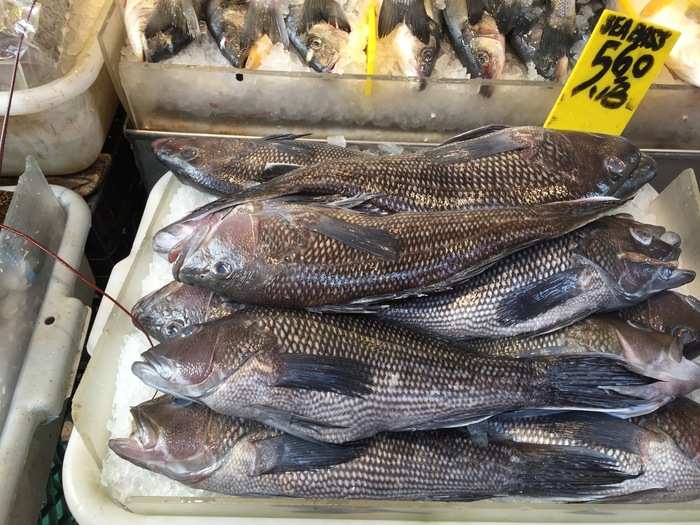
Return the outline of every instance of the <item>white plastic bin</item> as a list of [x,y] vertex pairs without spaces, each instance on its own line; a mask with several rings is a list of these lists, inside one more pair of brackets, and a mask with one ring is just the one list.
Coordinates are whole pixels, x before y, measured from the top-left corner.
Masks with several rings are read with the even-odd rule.
[[[73,411],[76,426],[69,443],[64,462],[63,475],[64,491],[70,510],[81,525],[174,525],[183,523],[234,525],[308,524],[312,518],[324,524],[364,525],[386,523],[410,524],[428,521],[444,523],[642,523],[682,523],[700,522],[700,507],[698,503],[640,505],[598,504],[572,505],[548,503],[489,501],[465,503],[370,501],[326,501],[284,498],[261,498],[257,499],[212,495],[190,497],[129,495],[120,502],[113,500],[100,479],[110,433],[109,426],[115,398],[115,380],[124,338],[135,331],[130,319],[108,301],[102,301],[88,343],[91,360],[74,398]],[[156,183],[151,193],[129,257],[116,264],[106,290],[128,308],[140,298],[144,281],[159,260],[155,258],[150,244],[153,234],[168,221],[172,199],[184,188],[169,172]],[[688,253],[681,262],[682,267],[698,268],[700,239],[691,234],[699,221],[700,196],[694,174],[689,170],[673,181],[651,205],[650,210],[665,226],[684,235],[684,247]],[[189,187],[193,195],[192,204],[201,203],[205,197]],[[663,215],[662,210],[682,209],[683,215]],[[698,282],[683,290],[687,293],[699,294]],[[163,483],[158,489],[171,494],[166,486],[170,481],[162,477]]]
[[[97,36],[108,9],[111,5],[111,0],[74,0],[73,6],[67,16],[80,20],[81,30],[69,32],[67,38],[72,39],[64,44],[75,57],[69,70],[60,78],[39,86],[26,89],[16,90],[13,97],[2,174],[7,175],[17,175],[23,172],[26,155],[35,156],[46,175],[58,175],[78,172],[90,166],[96,159],[102,148],[117,106],[117,98],[109,76],[105,67]],[[9,91],[1,91],[0,96],[0,110],[2,116],[6,113]]]
[[[89,302],[93,291],[88,292],[73,273],[60,263],[55,262],[15,388],[5,424],[0,433],[0,477],[4,486],[0,492],[0,524],[15,525],[34,522],[43,502],[46,482],[61,426],[65,401],[71,392],[90,317]],[[53,191],[66,214],[66,225],[57,254],[76,268],[82,266],[83,272],[90,272],[84,261],[84,249],[91,222],[90,210],[84,200],[73,191],[61,187],[51,186]]]

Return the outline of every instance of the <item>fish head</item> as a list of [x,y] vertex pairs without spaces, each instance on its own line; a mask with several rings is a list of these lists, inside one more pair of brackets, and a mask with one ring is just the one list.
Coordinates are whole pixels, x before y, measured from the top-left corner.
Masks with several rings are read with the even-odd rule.
[[253,283],[258,275],[255,271],[257,260],[257,221],[251,205],[242,205],[228,211],[218,222],[197,238],[193,234],[187,242],[187,246],[181,250],[173,267],[173,276],[180,282],[201,286],[214,290],[229,289],[233,287],[242,288]]
[[661,291],[677,287],[692,281],[695,275],[694,271],[678,269],[677,259],[680,253],[680,239],[678,235],[661,227],[639,223],[624,215],[602,218],[580,232],[577,255],[592,263],[603,272],[607,288],[622,305],[633,304]]
[[314,61],[321,66],[324,72],[331,72],[341,57],[343,51],[348,44],[349,36],[346,32],[333,25],[324,22],[313,25],[309,30],[305,38],[306,49],[304,58],[308,64]]
[[679,397],[673,401],[655,412],[636,419],[636,423],[644,428],[662,433],[668,436],[674,441],[687,457],[700,467],[700,434],[697,430],[700,424],[700,405],[690,399],[683,397]]
[[500,32],[494,18],[485,12],[478,24],[472,26],[474,33],[474,38],[471,42],[477,59],[481,67],[483,77],[490,79],[497,79],[501,77],[506,63],[506,47],[505,38]]
[[661,325],[658,329],[663,329],[681,340],[685,345],[700,341],[700,301],[694,297],[673,292],[667,292],[653,297],[649,300],[648,308],[652,310],[651,315],[660,320]]
[[224,416],[217,415],[206,408],[189,401],[177,399],[167,395],[143,403],[130,409],[133,421],[132,431],[129,437],[110,439],[109,446],[112,451],[125,460],[178,481],[194,484],[208,477],[220,466],[222,457],[233,444],[230,435],[223,434],[222,430],[227,427]]
[[[571,163],[566,168],[575,173],[582,190],[590,196],[606,196],[625,199],[634,195],[638,189],[653,179],[656,174],[656,162],[625,138],[595,133],[571,132],[552,132],[545,129],[543,139],[543,150],[554,156],[566,155],[570,159],[561,161]],[[549,162],[557,162],[553,158]],[[579,169],[584,166],[584,170]]]

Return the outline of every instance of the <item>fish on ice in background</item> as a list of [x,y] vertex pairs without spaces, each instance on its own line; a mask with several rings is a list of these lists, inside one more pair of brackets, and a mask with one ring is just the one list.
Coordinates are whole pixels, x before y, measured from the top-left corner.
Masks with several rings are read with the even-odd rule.
[[246,66],[242,58],[241,39],[247,8],[247,0],[208,0],[207,7],[207,24],[211,34],[224,57],[235,67],[240,68]]
[[433,33],[431,26],[431,19],[426,10],[424,0],[382,0],[378,21],[378,36],[381,40],[389,35],[400,25],[405,25],[413,35],[417,37],[424,45],[428,45]]
[[282,202],[260,201],[237,206],[201,233],[196,232],[184,243],[173,266],[175,280],[188,284],[206,287],[237,302],[270,306],[340,310],[362,309],[369,304],[448,289],[476,275],[499,259],[536,242],[560,236],[591,221],[619,205],[621,201],[614,198],[594,198],[529,207],[498,208],[445,212],[401,213],[381,215],[328,206],[288,204]]
[[[343,446],[305,441],[270,429],[254,422],[219,415],[200,405],[164,396],[132,408],[133,426],[129,437],[110,439],[109,448],[125,460],[193,487],[236,496],[280,496],[309,498],[464,501],[511,495],[542,497],[570,501],[590,498],[638,474],[638,470],[591,449],[579,451],[544,445],[492,444],[477,447],[464,432],[453,430],[379,435],[364,442]],[[617,437],[624,442],[629,441],[628,431]]]
[[617,313],[621,318],[642,326],[677,337],[685,346],[700,342],[700,301],[692,296],[670,291],[655,295],[633,307],[621,310]]
[[[441,10],[442,17],[447,31],[447,35],[454,51],[459,61],[466,69],[471,78],[477,78],[482,76],[482,63],[478,56],[473,44],[475,36],[469,20],[469,4],[468,0],[445,0],[445,8]],[[482,55],[481,59],[486,58]]]
[[[403,23],[399,24],[389,33],[377,42],[377,49],[375,74],[382,75],[415,77],[424,80],[431,76],[441,49],[442,32],[438,23],[429,18],[428,25],[429,37],[425,43],[413,33],[407,25]],[[426,86],[422,83],[421,89]]]
[[354,158],[367,158],[369,154],[353,149],[340,147],[321,142],[303,142],[296,139],[306,135],[278,134],[256,139],[221,138],[207,137],[174,137],[155,140],[151,145],[155,156],[184,183],[204,191],[218,195],[231,196],[240,191],[300,167],[327,161]]
[[[551,446],[563,452],[567,449],[576,451],[599,452],[617,464],[620,471],[637,473],[619,483],[609,485],[589,500],[616,503],[645,503],[690,501],[700,496],[700,463],[697,459],[697,428],[690,425],[700,423],[700,412],[697,405],[684,399],[678,399],[653,414],[630,421],[609,417],[603,414],[567,413],[545,416],[520,416],[516,413],[491,419],[467,428],[471,436],[485,447],[492,444],[511,445]],[[684,449],[684,445],[690,445],[690,455]]]
[[143,61],[150,62],[157,62],[174,55],[198,37],[200,33],[197,7],[199,7],[198,0],[126,0],[124,11],[124,20],[128,41],[136,57]]
[[625,138],[591,133],[554,131],[538,127],[519,127],[485,126],[456,136],[442,145],[420,153],[372,157],[327,162],[291,172],[243,192],[238,196],[239,200],[271,198],[289,195],[341,195],[352,198],[360,194],[368,195],[370,204],[386,211],[417,211],[465,209],[482,207],[530,205],[598,196],[608,196],[627,199],[656,175],[655,161]]
[[176,282],[172,282],[145,296],[136,303],[132,309],[132,315],[135,319],[147,332],[151,336],[160,341],[164,341],[171,338],[186,335],[191,327],[208,322],[226,317],[244,309],[245,305],[232,302],[225,299],[204,288],[191,286]]
[[642,9],[641,16],[650,21],[681,32],[680,37],[673,47],[665,64],[680,78],[700,88],[700,0],[652,0]]
[[576,27],[575,22],[576,12],[575,0],[549,0],[548,5],[548,10],[537,48],[534,54],[534,63],[538,73],[547,79],[560,81],[565,78],[568,70],[568,52],[574,42]]
[[274,44],[281,43],[286,50],[289,46],[289,40],[285,18],[288,13],[289,8],[287,0],[249,0],[240,39],[241,51],[241,60],[245,62],[248,68],[257,69]]
[[474,36],[472,44],[484,78],[491,79],[496,79],[501,78],[505,66],[506,56],[506,46],[505,37],[501,34],[494,18],[489,13],[484,12],[480,20],[472,26],[472,31]]
[[[250,307],[228,318],[198,326],[188,336],[171,339],[147,351],[132,366],[132,372],[148,386],[177,397],[196,401],[223,415],[253,419],[301,438],[334,443],[350,442],[387,431],[426,430],[469,425],[501,413],[524,409],[601,411],[623,417],[645,414],[671,400],[665,383],[637,374],[620,357],[604,354],[518,358],[491,357],[464,350],[402,328],[382,323],[369,317],[311,313],[303,311]],[[657,376],[670,371],[663,365],[658,365]]]
[[[627,364],[651,377],[666,380],[667,392],[674,396],[686,395],[700,388],[700,366],[684,357],[682,344],[676,337],[635,326],[612,315],[597,315],[556,331],[541,335],[526,337],[487,338],[471,340],[463,346],[467,350],[481,353],[485,355],[511,357],[529,357],[541,355],[556,355],[589,353],[602,353],[618,355],[624,358]],[[658,375],[659,365],[673,371],[673,377],[666,375]]]
[[465,283],[446,292],[368,308],[384,319],[453,341],[484,337],[503,337],[542,333],[560,328],[597,312],[613,311],[644,300],[656,293],[688,283],[696,276],[694,271],[677,269],[680,252],[680,237],[662,227],[639,223],[624,215],[604,218],[557,239],[540,243],[518,252]]

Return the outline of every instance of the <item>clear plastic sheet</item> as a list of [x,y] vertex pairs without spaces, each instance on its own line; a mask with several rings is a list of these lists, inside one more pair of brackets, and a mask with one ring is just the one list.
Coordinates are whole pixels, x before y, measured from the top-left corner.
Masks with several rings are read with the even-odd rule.
[[[4,364],[0,369],[0,434],[3,427],[12,398],[15,385],[22,366],[38,313],[44,297],[53,266],[54,260],[27,241],[4,229],[0,234],[0,337],[0,361]],[[5,220],[6,224],[24,232],[54,251],[58,250],[66,222],[65,212],[54,195],[35,160],[29,156],[26,169],[19,181]]]

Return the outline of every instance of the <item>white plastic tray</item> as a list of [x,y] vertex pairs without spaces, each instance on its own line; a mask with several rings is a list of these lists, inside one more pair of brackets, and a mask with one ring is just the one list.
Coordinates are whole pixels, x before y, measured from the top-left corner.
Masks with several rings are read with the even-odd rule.
[[[35,521],[43,500],[46,481],[56,444],[65,402],[71,392],[90,317],[89,296],[81,286],[77,286],[77,277],[63,265],[55,263],[16,386],[6,421],[0,436],[0,477],[3,481],[3,487],[0,491],[0,524],[13,525]],[[90,212],[84,200],[74,192],[61,187],[51,186],[66,214],[66,228],[57,254],[75,267],[81,266],[85,244],[91,223]],[[49,316],[55,320],[49,324],[44,322]]]
[[[64,44],[77,52],[73,67],[60,78],[40,86],[15,91],[13,95],[3,167],[3,175],[19,174],[23,171],[26,155],[35,156],[45,175],[58,175],[78,172],[90,166],[95,160],[101,151],[117,106],[117,98],[109,76],[105,67],[97,36],[108,9],[111,5],[112,0],[74,0],[75,7],[67,15],[80,19],[84,29],[70,34],[76,40]],[[9,91],[0,91],[0,112],[4,115],[7,107]]]
[[[121,504],[111,499],[100,480],[103,459],[107,450],[108,428],[115,391],[115,378],[124,336],[134,331],[130,319],[108,302],[103,300],[87,344],[92,358],[74,399],[74,414],[77,432],[73,433],[65,456],[63,478],[65,495],[71,511],[81,525],[96,524],[231,524],[306,523],[315,518],[329,524],[418,523],[428,521],[443,523],[465,522],[474,523],[581,523],[700,522],[700,507],[697,503],[642,505],[571,505],[493,501],[468,503],[331,501],[296,500],[285,498],[248,499],[223,496],[209,497],[129,497]],[[182,186],[171,174],[167,174],[153,187],[130,256],[115,266],[107,290],[128,308],[139,298],[143,281],[153,257],[150,240],[167,216],[171,198]],[[686,235],[690,227],[684,223],[684,216],[697,226],[700,203],[694,175],[688,172],[675,181],[652,205],[652,214],[667,209],[684,209],[683,217],[672,216],[665,225]],[[700,246],[700,240],[691,236],[684,240],[684,248]],[[685,291],[698,294],[698,289]]]

